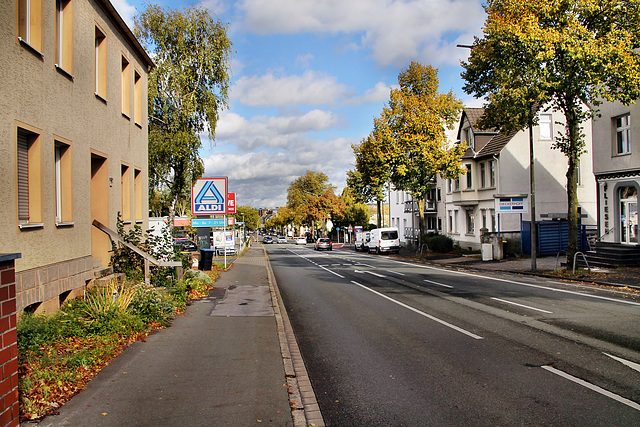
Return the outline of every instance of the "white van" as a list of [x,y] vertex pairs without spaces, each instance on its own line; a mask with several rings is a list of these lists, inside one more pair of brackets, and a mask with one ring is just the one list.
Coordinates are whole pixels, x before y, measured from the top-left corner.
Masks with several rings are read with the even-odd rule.
[[355,242],[354,247],[355,251],[362,251],[367,250],[367,244],[369,237],[370,233],[367,231],[359,231],[361,232],[356,232]]
[[391,253],[398,253],[400,249],[400,245],[398,229],[395,227],[389,227],[385,228],[380,228],[371,230],[367,244],[367,248],[368,252],[382,253],[386,252]]

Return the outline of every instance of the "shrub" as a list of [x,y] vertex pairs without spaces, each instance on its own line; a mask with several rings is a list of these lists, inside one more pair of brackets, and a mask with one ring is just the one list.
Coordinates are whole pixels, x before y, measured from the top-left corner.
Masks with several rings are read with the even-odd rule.
[[134,286],[135,297],[131,303],[130,308],[131,312],[141,318],[147,325],[155,322],[163,326],[167,325],[169,320],[176,312],[176,307],[170,295],[165,291],[141,283]]
[[447,236],[441,235],[430,236],[426,237],[426,242],[429,249],[435,252],[442,253],[450,253],[453,249],[453,240]]

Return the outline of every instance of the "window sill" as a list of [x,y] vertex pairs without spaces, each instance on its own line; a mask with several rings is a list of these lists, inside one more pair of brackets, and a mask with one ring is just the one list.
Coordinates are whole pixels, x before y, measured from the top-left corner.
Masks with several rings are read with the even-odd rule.
[[33,53],[41,57],[39,58],[43,60],[44,60],[44,54],[21,37],[17,37],[21,45],[29,50]]
[[132,223],[132,221],[128,220],[124,221],[123,222],[124,225],[128,225]]
[[122,116],[128,120],[129,121],[131,121],[131,119],[129,115],[123,112],[122,111]]
[[142,129],[142,125],[140,123],[136,122],[135,121],[135,125],[139,128]]
[[134,222],[137,224],[141,224],[145,221],[144,220],[138,219]]
[[95,97],[101,101],[106,105],[108,103],[106,99],[101,96],[101,95],[96,92],[95,93],[94,92],[95,96]]
[[633,153],[629,152],[624,152],[626,153],[617,153],[613,154],[612,158],[621,157],[629,156]]
[[58,228],[69,228],[74,227],[75,223],[73,222],[58,222],[54,225]]
[[465,192],[473,192],[476,190],[472,188],[468,188],[462,191]]
[[475,233],[465,233],[466,236],[475,237]]
[[44,227],[44,223],[26,223],[24,224],[19,224],[19,228],[26,231],[29,230],[39,229],[43,229]]
[[55,64],[55,67],[58,72],[68,79],[73,82],[74,80],[74,76],[63,68],[57,64]]

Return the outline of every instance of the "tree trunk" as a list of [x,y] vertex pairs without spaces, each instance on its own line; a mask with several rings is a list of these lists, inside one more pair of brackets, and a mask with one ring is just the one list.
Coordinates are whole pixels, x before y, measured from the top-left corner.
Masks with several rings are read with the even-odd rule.
[[381,206],[381,201],[378,199],[376,200],[377,204],[377,228],[381,228],[382,227],[381,222],[382,211]]
[[578,249],[578,205],[577,188],[578,166],[578,159],[580,131],[576,112],[569,112],[566,114],[567,124],[569,131],[569,142],[570,146],[567,154],[569,162],[568,170],[566,175],[567,179],[568,224],[568,240],[567,263],[568,269],[572,269],[574,257]]
[[[418,199],[419,221],[418,220],[419,225],[418,246],[418,252],[422,254],[422,246],[426,240],[425,231],[424,233],[425,227],[424,223],[425,219],[424,210],[425,202],[424,197]],[[412,214],[413,216],[413,211]]]

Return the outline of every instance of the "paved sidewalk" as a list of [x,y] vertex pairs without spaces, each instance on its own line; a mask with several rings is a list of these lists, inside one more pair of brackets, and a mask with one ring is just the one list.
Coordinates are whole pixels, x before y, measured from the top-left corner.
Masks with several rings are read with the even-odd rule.
[[[280,426],[307,425],[295,372],[304,373],[304,366],[292,370],[292,355],[287,342],[283,340],[288,320],[283,318],[275,296],[277,292],[273,285],[264,250],[259,246],[250,249],[237,259],[229,271],[222,273],[209,297],[192,303],[183,315],[177,316],[170,327],[153,333],[143,342],[135,342],[93,379],[86,388],[61,408],[59,415],[46,417],[39,425],[47,426],[243,426],[270,424]],[[318,412],[315,425],[323,425]]]

